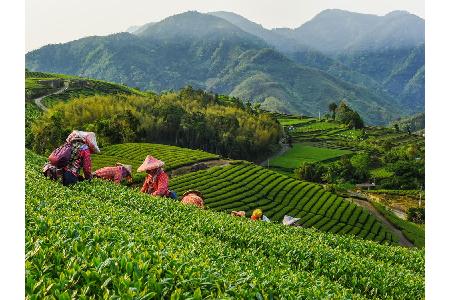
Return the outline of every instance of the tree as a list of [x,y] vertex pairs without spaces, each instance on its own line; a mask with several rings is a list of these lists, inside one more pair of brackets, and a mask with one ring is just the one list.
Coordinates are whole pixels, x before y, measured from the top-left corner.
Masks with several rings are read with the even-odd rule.
[[299,179],[302,180],[321,183],[324,182],[322,178],[325,171],[326,171],[325,167],[319,164],[315,163],[309,163],[305,162],[298,168],[294,171],[295,176]]
[[358,113],[350,108],[345,102],[346,101],[341,101],[339,105],[336,110],[336,120],[340,123],[346,125],[350,128],[357,129],[363,128],[364,127],[364,123],[362,119]]
[[394,124],[395,132],[398,133],[400,132],[399,126],[396,122],[396,124]]
[[332,102],[333,103],[330,103],[328,107],[330,112],[332,113],[332,119],[335,120],[336,115],[336,111],[337,107],[338,107],[336,103]]

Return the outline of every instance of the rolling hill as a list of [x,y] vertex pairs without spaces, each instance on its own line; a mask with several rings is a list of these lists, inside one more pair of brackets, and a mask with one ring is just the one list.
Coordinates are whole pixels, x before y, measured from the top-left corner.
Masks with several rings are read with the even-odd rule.
[[123,83],[144,89],[158,91],[176,89],[188,85],[238,97],[252,102],[261,103],[264,108],[278,111],[314,115],[321,111],[327,110],[328,103],[345,98],[351,106],[358,110],[369,124],[384,124],[396,117],[406,114],[393,100],[369,89],[340,80],[320,70],[299,65],[274,49],[262,39],[245,31],[221,18],[195,12],[186,12],[149,25],[133,34],[122,33],[101,37],[89,37],[63,44],[46,46],[26,54],[26,66],[31,70],[36,70],[85,76]]

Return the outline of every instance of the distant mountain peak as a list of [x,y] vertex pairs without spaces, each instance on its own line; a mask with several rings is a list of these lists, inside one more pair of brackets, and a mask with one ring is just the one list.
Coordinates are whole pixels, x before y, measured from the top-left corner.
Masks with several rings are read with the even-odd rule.
[[404,15],[408,15],[412,14],[405,10],[394,10],[396,11],[392,11],[386,14],[385,17],[395,17]]

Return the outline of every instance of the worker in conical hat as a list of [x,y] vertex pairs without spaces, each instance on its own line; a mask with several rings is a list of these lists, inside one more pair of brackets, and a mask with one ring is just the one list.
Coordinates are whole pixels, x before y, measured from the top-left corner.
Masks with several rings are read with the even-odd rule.
[[268,222],[271,221],[264,215],[263,214],[262,210],[258,208],[253,211],[251,216],[250,219],[253,220],[260,220]]
[[172,197],[168,187],[169,178],[162,168],[164,166],[164,162],[155,158],[150,155],[148,155],[141,166],[136,170],[139,172],[146,172],[147,174],[143,185],[141,189],[141,192],[149,194],[153,196]]
[[181,203],[190,205],[194,205],[198,207],[203,209],[204,207],[203,194],[202,196],[201,192],[194,190],[187,190],[182,196],[182,198]]
[[[91,154],[101,152],[97,144],[95,133],[75,130],[66,138],[66,145],[70,145],[71,152],[68,164],[63,168],[62,177],[63,185],[71,185],[81,180],[88,179],[88,180],[92,178],[91,167],[92,169],[91,158]],[[81,168],[84,176],[80,175]]]
[[103,167],[103,168],[97,170],[93,173],[93,177],[99,178],[112,181],[115,183],[119,184],[125,178],[128,182],[132,182],[132,166],[119,163],[115,163],[117,164],[114,166]]

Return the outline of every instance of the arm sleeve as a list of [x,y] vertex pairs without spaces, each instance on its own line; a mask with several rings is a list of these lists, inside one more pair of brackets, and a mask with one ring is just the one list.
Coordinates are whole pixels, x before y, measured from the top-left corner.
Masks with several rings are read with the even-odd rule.
[[92,178],[91,169],[91,156],[89,150],[81,150],[81,156],[83,160],[83,171],[85,179],[90,179]]
[[163,173],[158,176],[157,189],[151,194],[154,196],[164,196],[167,194],[168,188],[168,178],[167,174]]
[[148,181],[148,177],[146,177],[144,181],[144,183],[141,189],[141,192],[146,193],[148,189],[149,182]]
[[122,171],[119,167],[118,170],[117,168],[114,174],[114,178],[113,181],[119,185],[122,180]]

